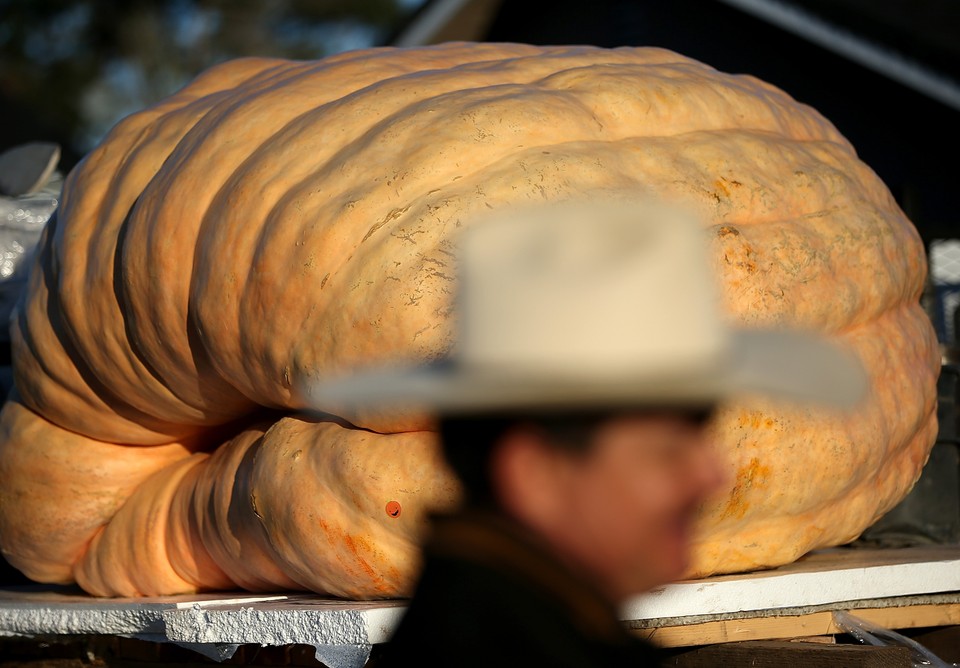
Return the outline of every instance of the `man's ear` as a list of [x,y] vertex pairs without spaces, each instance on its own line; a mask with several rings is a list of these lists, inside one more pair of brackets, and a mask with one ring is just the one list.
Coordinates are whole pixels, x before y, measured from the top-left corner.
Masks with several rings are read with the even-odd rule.
[[566,471],[562,453],[551,447],[545,440],[545,436],[532,427],[519,426],[506,432],[493,453],[490,472],[493,489],[501,506],[509,513],[529,525],[540,528],[547,522],[552,522],[562,510],[563,488]]

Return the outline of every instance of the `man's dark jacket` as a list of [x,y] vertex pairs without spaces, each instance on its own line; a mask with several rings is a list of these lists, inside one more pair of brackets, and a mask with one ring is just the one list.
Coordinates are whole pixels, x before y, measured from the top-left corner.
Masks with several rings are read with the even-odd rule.
[[556,560],[542,544],[517,524],[491,512],[466,510],[455,516],[437,519],[425,550],[425,567],[412,601],[395,634],[375,664],[376,668],[391,666],[579,666],[659,666],[656,650],[630,635],[617,619],[616,610],[587,583]]

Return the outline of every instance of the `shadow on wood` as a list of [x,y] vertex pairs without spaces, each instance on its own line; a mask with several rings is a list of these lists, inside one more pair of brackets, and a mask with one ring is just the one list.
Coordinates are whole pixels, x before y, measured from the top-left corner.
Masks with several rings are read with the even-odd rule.
[[902,647],[875,647],[855,645],[836,645],[806,642],[774,641],[751,641],[709,646],[673,654],[663,665],[681,668],[712,668],[719,665],[728,668],[748,667],[753,668],[795,666],[811,668],[913,668],[914,664],[909,649]]

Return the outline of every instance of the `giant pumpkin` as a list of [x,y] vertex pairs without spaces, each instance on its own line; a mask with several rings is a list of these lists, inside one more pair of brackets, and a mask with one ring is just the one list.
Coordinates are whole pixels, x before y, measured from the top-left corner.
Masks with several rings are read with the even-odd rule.
[[870,375],[871,394],[857,412],[840,414],[749,398],[724,408],[715,426],[717,444],[730,465],[729,489],[702,512],[692,576],[788,563],[810,549],[849,541],[910,490],[934,440],[938,357],[932,328],[917,303],[926,270],[920,239],[881,182],[828,120],[754,77],[727,74],[661,49],[450,44],[424,49],[373,49],[312,62],[248,59],[217,65],[175,95],[120,122],[68,177],[60,209],[45,231],[28,289],[12,324],[16,389],[0,416],[0,544],[5,557],[29,576],[45,582],[72,582],[97,595],[157,595],[216,588],[305,589],[361,599],[408,593],[427,509],[452,505],[458,489],[438,459],[429,419],[366,413],[307,420],[297,388],[311,381],[400,358],[428,361],[451,347],[452,235],[483,211],[602,192],[656,197],[695,209],[705,222],[729,320],[752,326],[789,325],[816,330],[856,351]]

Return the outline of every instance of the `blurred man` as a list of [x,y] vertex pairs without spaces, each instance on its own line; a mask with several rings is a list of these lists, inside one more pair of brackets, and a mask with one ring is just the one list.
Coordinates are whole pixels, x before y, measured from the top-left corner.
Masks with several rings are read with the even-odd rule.
[[463,505],[457,513],[437,518],[424,549],[425,565],[410,607],[378,665],[513,666],[655,666],[656,651],[630,635],[618,619],[617,608],[626,598],[681,576],[688,565],[692,526],[698,506],[723,485],[723,467],[707,438],[707,423],[716,402],[736,391],[764,391],[843,404],[855,402],[863,387],[862,371],[851,357],[796,332],[738,332],[723,325],[713,295],[713,281],[696,222],[662,207],[592,205],[513,213],[503,219],[477,222],[461,240],[458,343],[447,361],[426,367],[361,375],[321,388],[323,400],[341,405],[426,408],[439,414],[444,455],[466,490]]

